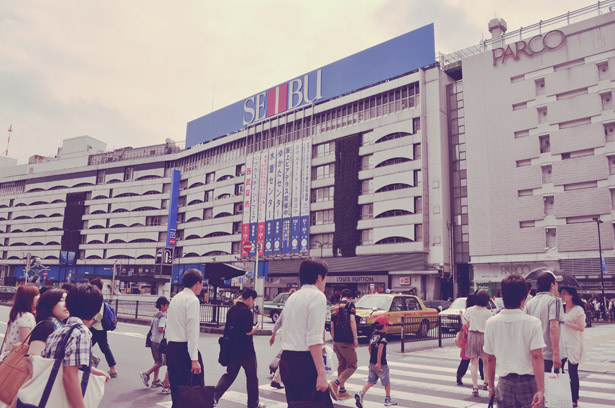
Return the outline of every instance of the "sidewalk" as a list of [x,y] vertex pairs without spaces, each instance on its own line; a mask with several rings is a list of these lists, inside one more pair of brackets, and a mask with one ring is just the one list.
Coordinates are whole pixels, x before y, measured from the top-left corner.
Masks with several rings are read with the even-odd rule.
[[[579,364],[579,371],[591,372],[607,374],[611,374],[615,373],[615,324],[605,323],[594,324],[592,327],[587,327],[584,333],[585,341],[585,352],[584,361]],[[459,348],[453,345],[440,348],[436,348],[425,350],[413,351],[412,355],[459,361]]]

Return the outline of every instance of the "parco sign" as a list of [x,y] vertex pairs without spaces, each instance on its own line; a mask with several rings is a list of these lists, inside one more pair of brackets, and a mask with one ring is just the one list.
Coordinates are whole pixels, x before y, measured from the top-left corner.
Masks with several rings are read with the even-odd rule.
[[516,61],[520,59],[522,53],[530,57],[542,53],[548,50],[554,50],[560,47],[565,42],[566,38],[565,34],[559,30],[554,30],[544,34],[540,34],[533,37],[526,41],[522,40],[509,45],[505,48],[495,48],[492,50],[493,66],[497,66],[499,63],[504,64],[509,57]]

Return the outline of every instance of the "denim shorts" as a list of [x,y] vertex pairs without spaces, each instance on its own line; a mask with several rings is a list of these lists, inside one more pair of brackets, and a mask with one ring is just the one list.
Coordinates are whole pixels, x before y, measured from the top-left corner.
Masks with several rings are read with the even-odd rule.
[[372,384],[376,384],[379,378],[382,385],[386,386],[390,385],[389,370],[388,365],[381,365],[381,371],[376,371],[374,367],[376,365],[370,363],[369,368],[368,379],[368,383]]

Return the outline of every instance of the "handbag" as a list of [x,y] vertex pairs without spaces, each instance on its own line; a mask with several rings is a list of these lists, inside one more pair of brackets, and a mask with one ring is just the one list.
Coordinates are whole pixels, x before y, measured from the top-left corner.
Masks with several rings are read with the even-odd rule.
[[552,368],[552,373],[544,373],[545,391],[544,398],[545,408],[572,408],[572,399],[569,375],[564,373],[554,373]]
[[178,401],[176,405],[180,407],[191,407],[214,408],[214,397],[215,387],[211,386],[197,385],[192,385],[193,374],[191,374],[189,378],[188,385],[183,385],[179,387]]
[[455,345],[459,348],[463,348],[463,344],[466,340],[466,333],[463,327],[457,334],[454,341]]
[[166,338],[163,338],[160,343],[159,348],[159,353],[162,354],[166,354],[167,348],[168,343]]
[[150,329],[146,337],[145,346],[147,348],[151,348],[152,343],[151,340],[152,332],[150,327]]
[[[17,393],[18,398],[17,403],[18,408],[71,408],[63,382],[63,363],[66,345],[73,330],[80,324],[75,324],[69,329],[60,342],[53,359],[39,356],[29,356],[32,367],[32,377],[24,383]],[[79,371],[82,393],[86,408],[97,408],[100,404],[104,393],[105,377],[90,375],[92,360],[91,355],[88,367],[85,371]]]
[[[224,333],[218,340],[220,348],[219,354],[218,361],[221,366],[227,366],[229,361],[228,362],[228,358],[230,339],[230,333],[234,330],[233,326],[226,326]],[[228,332],[227,330],[228,327]]]
[[[0,364],[0,401],[8,405],[12,403],[19,389],[26,380],[29,374],[28,367],[27,355],[29,351],[29,340],[34,330],[41,322],[39,322],[30,332],[24,341],[15,345],[6,357]],[[2,345],[3,349],[7,337],[6,333]]]

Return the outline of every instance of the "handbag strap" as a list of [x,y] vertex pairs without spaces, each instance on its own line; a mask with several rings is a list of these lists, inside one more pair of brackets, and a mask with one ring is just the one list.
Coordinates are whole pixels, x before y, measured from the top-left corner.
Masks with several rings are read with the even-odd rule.
[[[45,408],[48,401],[59,370],[62,365],[65,354],[65,349],[74,329],[78,327],[81,324],[77,323],[70,327],[66,334],[64,335],[57,348],[54,357],[54,364],[40,401],[38,408]],[[91,352],[90,355],[88,370],[84,372],[81,383],[82,395],[85,395],[91,369]]]

